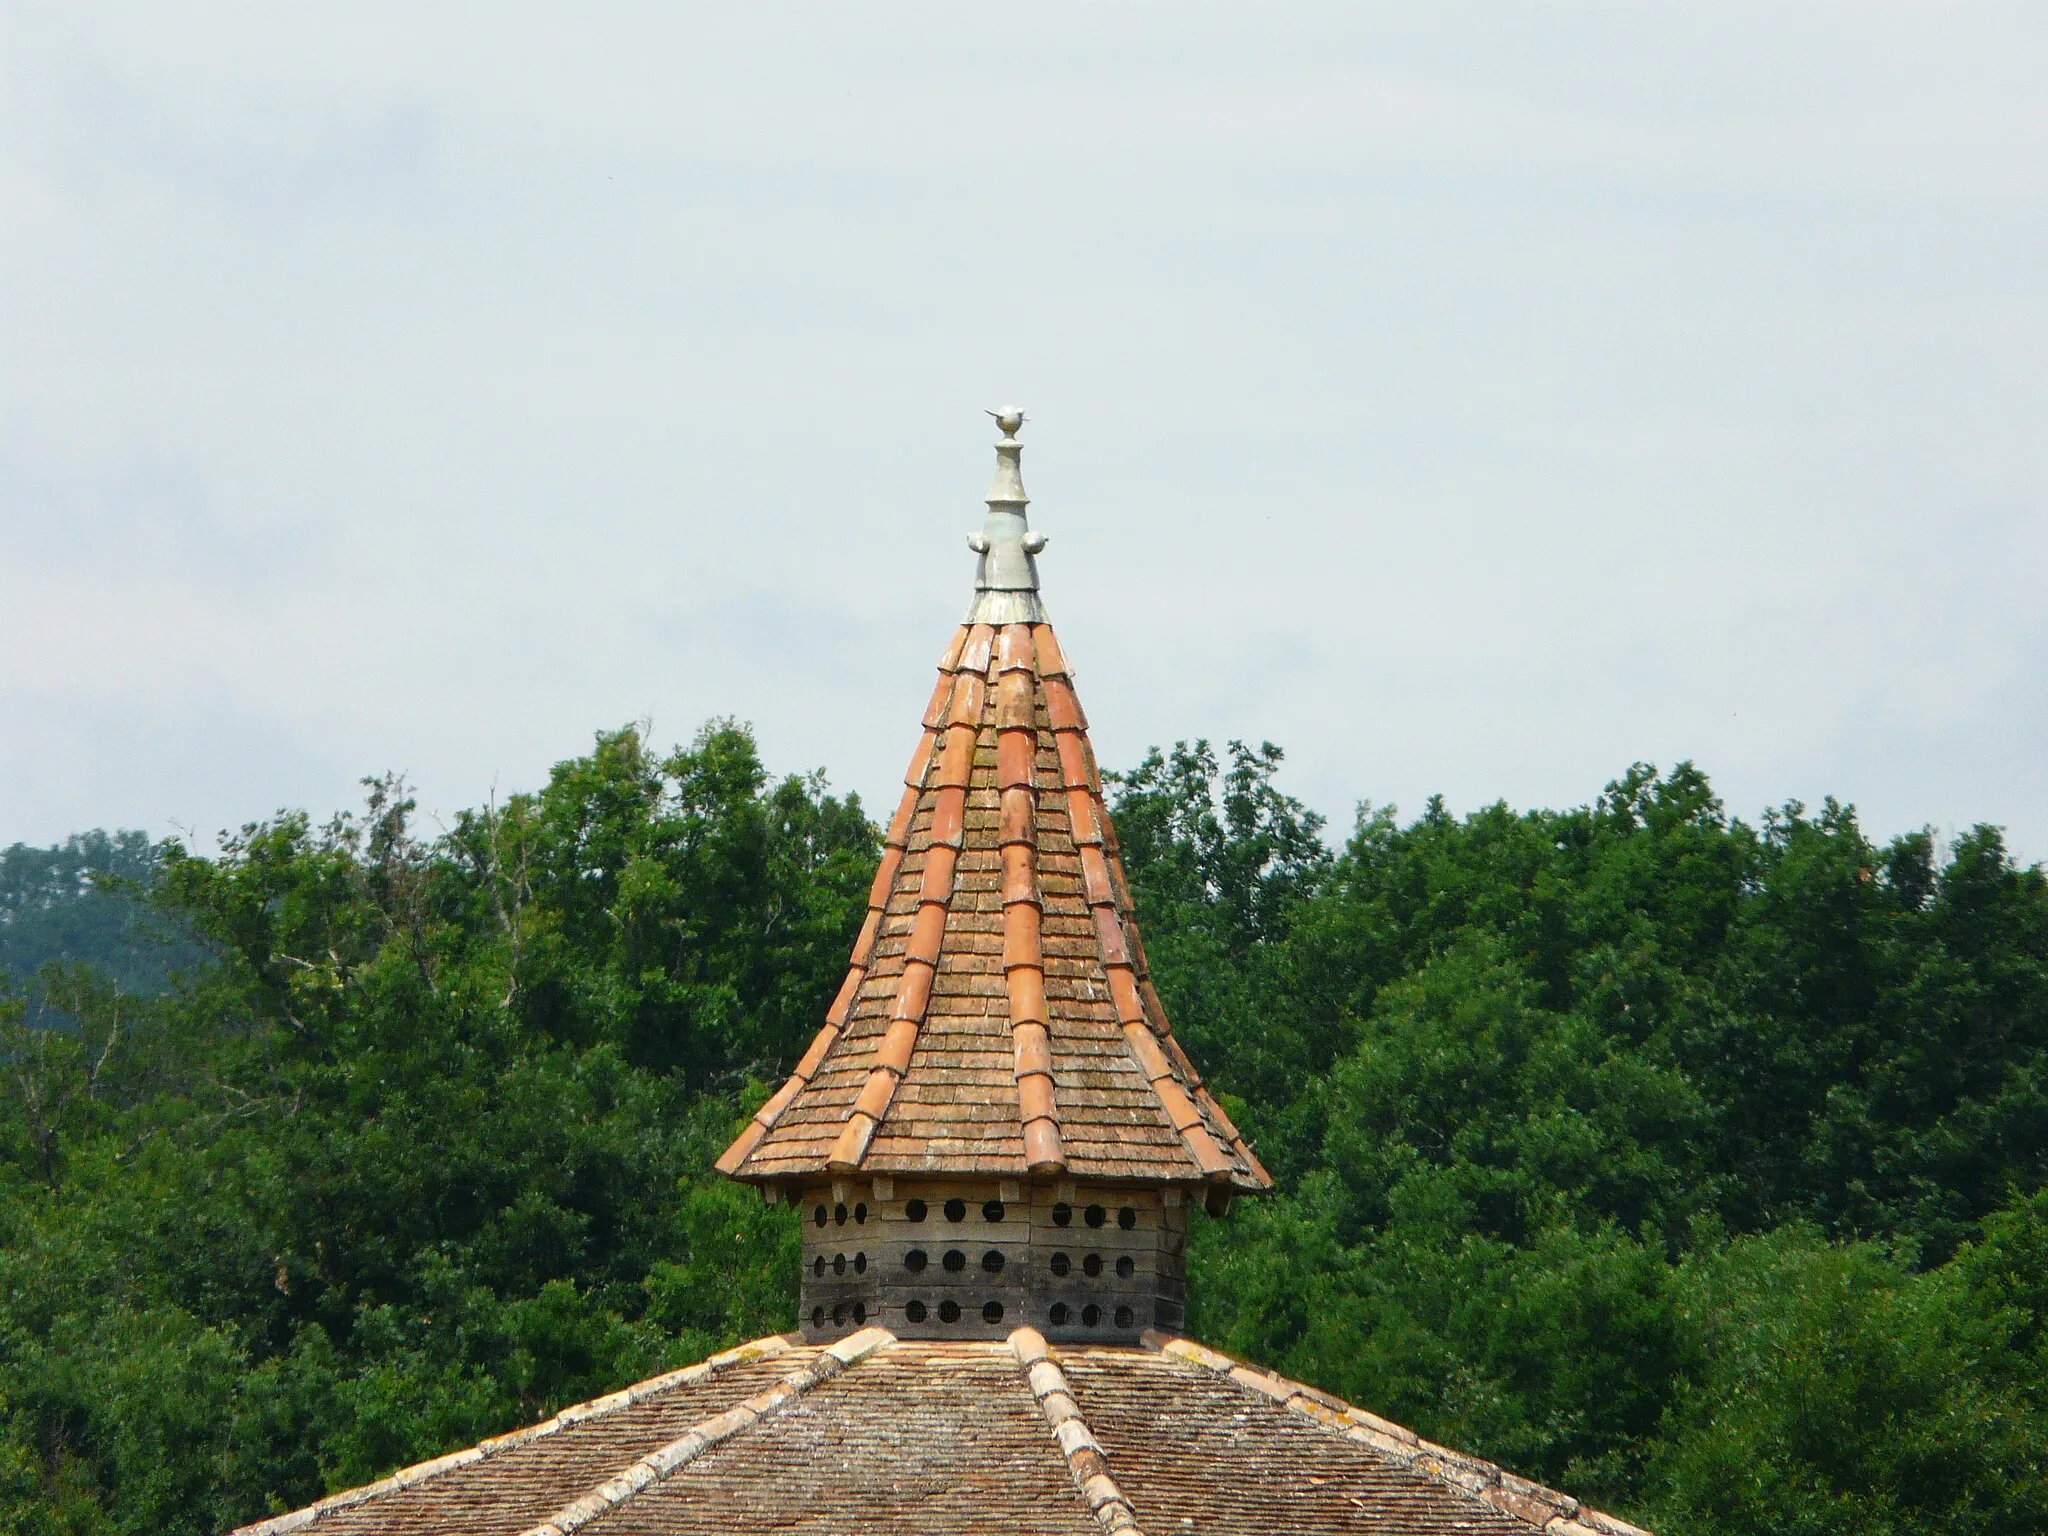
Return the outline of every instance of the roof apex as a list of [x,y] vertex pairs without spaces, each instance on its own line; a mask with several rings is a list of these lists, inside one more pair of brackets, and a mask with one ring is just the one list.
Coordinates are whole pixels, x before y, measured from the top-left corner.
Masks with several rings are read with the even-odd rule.
[[1021,480],[1021,445],[1016,434],[1026,419],[1022,409],[1011,407],[988,411],[999,428],[995,477],[986,499],[988,509],[983,529],[968,536],[969,547],[979,556],[975,596],[964,621],[969,624],[1044,623],[1047,618],[1040,596],[1036,557],[1048,543],[1046,535],[1029,530],[1026,511],[1029,501]]

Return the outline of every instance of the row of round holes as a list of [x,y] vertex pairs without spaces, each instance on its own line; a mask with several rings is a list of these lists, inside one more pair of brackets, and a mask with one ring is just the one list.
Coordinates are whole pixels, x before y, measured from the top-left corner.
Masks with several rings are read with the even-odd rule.
[[[867,1308],[865,1302],[854,1302],[850,1308],[842,1303],[831,1308],[830,1319],[834,1325],[843,1325],[850,1315],[856,1325],[866,1324]],[[905,1317],[912,1324],[924,1323],[929,1314],[923,1301],[914,1299],[905,1305]],[[951,1324],[959,1320],[960,1308],[957,1302],[947,1298],[939,1304],[939,1318],[942,1323]],[[1093,1328],[1102,1322],[1102,1307],[1091,1303],[1081,1309],[1080,1319],[1084,1327]],[[982,1308],[983,1322],[998,1325],[1003,1319],[1005,1310],[1001,1302],[989,1301]],[[1049,1316],[1053,1326],[1066,1326],[1072,1315],[1067,1303],[1053,1303]],[[1115,1327],[1127,1329],[1135,1325],[1134,1309],[1126,1305],[1117,1307],[1114,1314]],[[813,1308],[812,1323],[814,1328],[823,1328],[827,1317],[826,1307],[819,1305]]]
[[[989,1274],[999,1274],[1005,1266],[1005,1257],[999,1250],[990,1249],[981,1256],[980,1267]],[[911,1249],[904,1257],[905,1268],[914,1274],[923,1272],[931,1260],[923,1249]],[[961,1250],[951,1249],[942,1256],[942,1266],[947,1272],[958,1273],[966,1268],[966,1255]],[[1054,1276],[1066,1276],[1072,1268],[1072,1261],[1065,1252],[1056,1252],[1050,1257],[1049,1266]],[[1090,1253],[1084,1257],[1081,1266],[1084,1274],[1091,1278],[1099,1276],[1104,1268],[1101,1254]],[[1131,1278],[1135,1271],[1134,1259],[1128,1254],[1115,1259],[1115,1272],[1121,1278]],[[834,1273],[845,1274],[844,1258],[843,1254],[834,1261]],[[855,1272],[865,1272],[864,1255],[855,1255]],[[824,1261],[821,1256],[815,1263],[814,1272],[822,1278]]]
[[[1089,1227],[1099,1228],[1106,1224],[1108,1213],[1104,1206],[1096,1204],[1085,1207],[1082,1218]],[[922,1223],[930,1212],[927,1203],[920,1199],[912,1199],[906,1203],[905,1216],[911,1223]],[[1007,1211],[1003,1201],[991,1200],[983,1204],[982,1215],[986,1221],[993,1223],[1002,1221]],[[958,1222],[965,1218],[966,1204],[963,1199],[955,1198],[946,1202],[943,1211],[947,1221]],[[1062,1202],[1052,1208],[1052,1218],[1056,1226],[1064,1227],[1070,1224],[1074,1214],[1072,1205]],[[1138,1219],[1137,1209],[1126,1206],[1117,1211],[1117,1224],[1125,1230],[1135,1229]]]
[[[813,1211],[813,1225],[822,1228],[830,1221],[843,1227],[849,1216],[849,1207],[839,1202],[829,1210],[821,1203]],[[927,1218],[929,1207],[924,1200],[914,1198],[906,1203],[905,1216],[911,1223],[920,1223]],[[982,1205],[982,1218],[991,1223],[1002,1222],[1006,1213],[1005,1202],[990,1199]],[[956,1197],[945,1202],[943,1211],[947,1221],[958,1222],[965,1219],[967,1207],[964,1200]],[[1083,1212],[1084,1221],[1089,1227],[1100,1228],[1107,1220],[1106,1207],[1091,1203]],[[1071,1223],[1074,1209],[1064,1201],[1053,1206],[1052,1217],[1056,1226],[1065,1227]],[[1117,1224],[1126,1231],[1135,1228],[1138,1219],[1136,1208],[1126,1206],[1118,1209]],[[866,1203],[855,1203],[850,1214],[856,1224],[864,1224],[868,1216]]]

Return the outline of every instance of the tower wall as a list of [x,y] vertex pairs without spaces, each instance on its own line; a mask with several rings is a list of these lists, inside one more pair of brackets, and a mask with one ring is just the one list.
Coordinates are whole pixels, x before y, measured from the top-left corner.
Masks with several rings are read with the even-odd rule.
[[823,1342],[875,1323],[910,1338],[1002,1338],[1026,1323],[1058,1342],[1134,1343],[1146,1327],[1180,1328],[1184,1323],[1186,1206],[1177,1187],[1130,1187],[1074,1181],[934,1180],[885,1178],[806,1185],[800,1197],[804,1239],[800,1319],[805,1338]]

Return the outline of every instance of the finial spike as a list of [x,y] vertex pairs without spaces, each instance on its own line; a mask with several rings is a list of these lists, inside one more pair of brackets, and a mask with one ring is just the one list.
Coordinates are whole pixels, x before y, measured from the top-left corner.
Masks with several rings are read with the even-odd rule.
[[1022,484],[1020,460],[1022,447],[1016,435],[1026,419],[1022,409],[1011,407],[987,411],[999,428],[995,480],[986,499],[988,510],[983,530],[969,536],[969,544],[979,557],[975,597],[966,622],[991,624],[1047,622],[1039,596],[1035,557],[1046,545],[1046,536],[1029,530],[1026,514],[1029,499]]

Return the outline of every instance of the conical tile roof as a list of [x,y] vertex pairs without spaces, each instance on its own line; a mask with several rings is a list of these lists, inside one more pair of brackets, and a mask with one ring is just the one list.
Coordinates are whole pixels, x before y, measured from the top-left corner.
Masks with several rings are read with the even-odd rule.
[[1036,595],[1038,538],[1025,527],[1014,416],[1006,415],[988,527],[972,544],[983,557],[974,608],[946,646],[845,981],[808,1053],[717,1165],[735,1178],[764,1182],[825,1174],[1061,1175],[1143,1182],[1209,1182],[1252,1191],[1271,1181],[1178,1045],[1152,985],[1083,713],[1063,653]]

